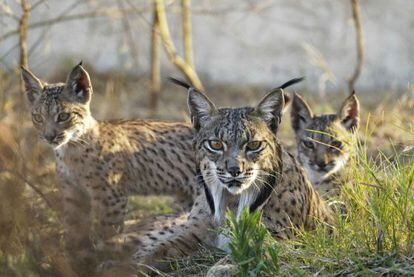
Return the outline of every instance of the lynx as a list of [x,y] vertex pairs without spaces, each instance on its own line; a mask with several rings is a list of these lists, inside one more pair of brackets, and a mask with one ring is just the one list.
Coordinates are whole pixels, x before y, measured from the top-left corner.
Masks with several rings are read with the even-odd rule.
[[[132,258],[125,263],[157,265],[158,259],[175,258],[193,254],[203,244],[226,249],[227,241],[218,231],[223,223],[225,210],[229,208],[239,216],[244,207],[251,211],[262,209],[262,221],[276,239],[288,239],[294,236],[294,227],[303,227],[311,230],[320,222],[333,225],[332,212],[312,186],[301,167],[292,155],[285,151],[276,137],[284,106],[283,89],[274,90],[265,96],[256,107],[234,108],[218,108],[202,93],[190,87],[188,103],[193,126],[195,130],[194,147],[196,159],[196,170],[199,183],[204,189],[204,193],[198,196],[190,213],[176,217],[172,216],[152,223],[145,231],[131,231],[114,238],[111,242],[122,249],[134,251]],[[101,268],[106,268],[104,263]]]
[[309,179],[322,195],[332,196],[337,194],[339,190],[337,178],[348,161],[351,152],[350,145],[350,138],[356,131],[359,125],[359,101],[353,92],[343,103],[341,108],[337,114],[330,114],[314,115],[311,109],[304,99],[297,94],[294,95],[292,103],[291,118],[292,127],[295,133],[297,145],[297,158],[305,170]]
[[[99,237],[108,237],[122,228],[129,195],[138,194],[144,195],[153,194],[162,194],[175,195],[189,206],[198,193],[198,185],[195,181],[194,156],[192,148],[193,131],[189,124],[161,122],[146,120],[127,120],[96,121],[91,114],[90,106],[93,90],[89,75],[80,63],[70,73],[65,83],[49,84],[40,80],[28,70],[23,68],[22,74],[31,108],[33,124],[43,139],[54,149],[56,160],[56,169],[63,195],[65,221],[68,235],[79,244],[85,241],[92,230]],[[94,229],[90,229],[92,221]],[[74,241],[70,245],[77,245]]]

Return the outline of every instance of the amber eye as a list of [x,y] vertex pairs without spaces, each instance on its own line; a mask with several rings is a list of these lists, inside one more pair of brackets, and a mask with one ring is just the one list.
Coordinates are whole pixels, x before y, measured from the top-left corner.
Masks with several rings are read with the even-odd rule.
[[304,140],[303,142],[302,140],[303,145],[307,148],[312,149],[314,149],[314,144],[313,142],[308,140]]
[[331,143],[331,147],[329,149],[331,152],[336,153],[340,152],[341,151],[343,147],[342,143],[338,141],[333,141],[335,142]]
[[38,123],[42,123],[43,121],[43,119],[41,115],[39,114],[33,114],[32,117],[34,121]]
[[70,114],[65,112],[63,112],[59,114],[58,117],[58,122],[63,122],[68,120],[70,116]]
[[224,147],[222,142],[218,140],[209,140],[208,142],[211,149],[213,150],[220,151],[218,150],[223,150],[223,146]]
[[246,149],[249,151],[258,151],[262,146],[262,142],[260,141],[252,141],[248,143],[247,142]]

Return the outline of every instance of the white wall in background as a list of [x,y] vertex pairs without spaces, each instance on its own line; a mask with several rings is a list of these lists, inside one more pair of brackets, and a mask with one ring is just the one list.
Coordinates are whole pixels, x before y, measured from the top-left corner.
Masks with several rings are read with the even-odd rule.
[[[193,39],[196,67],[204,82],[226,82],[244,84],[263,84],[267,86],[275,86],[290,78],[303,75],[307,77],[306,86],[311,89],[318,90],[328,68],[336,79],[327,82],[328,90],[346,89],[346,79],[352,72],[355,62],[355,35],[351,17],[350,0],[310,0],[306,1],[290,0],[259,1],[215,0],[193,0],[194,11],[209,7],[214,10],[225,10],[229,7],[237,7],[235,12],[224,12],[218,16],[197,12],[193,13]],[[134,39],[138,53],[137,63],[132,59],[122,31],[122,24],[119,19],[111,22],[106,18],[68,22],[53,26],[30,59],[32,69],[44,76],[52,74],[64,57],[68,58],[74,62],[82,59],[88,64],[92,64],[98,71],[115,70],[125,70],[134,74],[147,74],[149,67],[149,31],[150,13],[143,16],[130,16]],[[363,90],[405,89],[414,79],[414,1],[406,0],[361,0],[361,6],[363,30],[365,45],[365,67],[356,88]],[[65,9],[72,1],[48,0],[49,4],[32,15],[31,22],[49,18]],[[179,15],[169,14],[171,31],[180,51],[181,28]],[[164,56],[163,61],[163,75],[180,75]],[[14,38],[0,44],[0,56],[15,42]],[[17,62],[17,50],[6,58],[6,65],[11,66]],[[29,32],[29,44],[34,43],[42,30]],[[326,68],[322,70],[318,53],[322,55]],[[136,1],[138,6],[145,6],[149,1]],[[95,5],[102,5],[106,2],[94,1]],[[78,9],[72,13],[83,12]],[[249,11],[245,11],[246,6],[250,7]]]

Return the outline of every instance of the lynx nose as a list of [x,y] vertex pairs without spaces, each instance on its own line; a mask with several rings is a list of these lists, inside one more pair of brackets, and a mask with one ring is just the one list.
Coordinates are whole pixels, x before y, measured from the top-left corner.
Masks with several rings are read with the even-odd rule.
[[326,165],[325,161],[318,161],[316,162],[317,166],[321,169],[323,169],[327,166]]
[[242,172],[240,167],[238,166],[233,166],[229,168],[228,167],[228,172],[234,177],[235,177],[239,176]]
[[46,140],[50,143],[53,142],[56,137],[56,134],[52,133],[50,134],[45,134],[44,136]]

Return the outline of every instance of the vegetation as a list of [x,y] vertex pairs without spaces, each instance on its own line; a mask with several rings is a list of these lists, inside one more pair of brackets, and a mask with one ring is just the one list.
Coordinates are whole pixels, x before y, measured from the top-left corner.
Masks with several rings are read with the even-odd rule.
[[241,218],[241,222],[237,224],[232,214],[229,219],[230,236],[232,240],[230,249],[233,261],[238,267],[240,276],[252,276],[259,275],[263,276],[275,274],[288,275],[311,275],[316,274],[337,276],[350,274],[358,276],[373,275],[404,275],[414,273],[413,247],[414,231],[413,221],[414,217],[414,162],[402,159],[401,154],[397,154],[391,159],[382,153],[369,157],[366,142],[362,141],[356,145],[357,150],[348,168],[349,181],[344,184],[344,189],[338,201],[345,207],[346,213],[338,212],[338,225],[332,234],[322,227],[312,232],[298,231],[299,237],[295,240],[277,243],[271,239],[265,229],[259,222],[260,213],[244,214]]
[[[41,0],[35,1],[21,0],[0,2],[0,17],[3,29],[0,35],[2,50],[0,61],[4,66],[12,55],[16,56],[15,64],[0,69],[0,276],[94,276],[96,265],[106,258],[106,253],[91,255],[82,253],[75,257],[65,251],[63,235],[61,198],[54,170],[54,158],[51,149],[40,141],[32,125],[19,75],[19,67],[33,65],[28,62],[40,48],[47,48],[44,40],[52,26],[75,20],[100,19],[99,25],[106,23],[103,28],[109,28],[114,21],[122,22],[124,36],[130,52],[126,60],[134,60],[137,68],[137,42],[145,33],[150,34],[150,78],[132,77],[123,70],[99,74],[89,65],[85,65],[91,74],[94,89],[92,112],[98,119],[148,117],[170,120],[187,120],[186,94],[180,89],[162,82],[161,73],[162,49],[172,66],[182,73],[196,88],[206,87],[210,97],[223,105],[239,106],[254,102],[269,88],[257,87],[242,87],[232,84],[202,84],[194,67],[191,30],[191,13],[216,15],[228,12],[253,13],[274,4],[270,2],[258,5],[250,3],[215,9],[191,9],[190,0],[180,0],[178,10],[173,1],[156,0],[145,3],[115,0],[101,6],[99,1],[73,1],[60,13],[51,12],[44,18],[35,18],[39,8],[47,6],[49,1]],[[234,265],[239,276],[309,275],[414,275],[414,169],[412,144],[414,132],[413,124],[414,96],[411,90],[399,96],[398,92],[377,92],[358,96],[362,104],[362,128],[356,141],[352,141],[356,149],[347,168],[342,194],[330,204],[341,208],[337,215],[338,223],[333,233],[329,233],[323,228],[310,232],[299,230],[296,240],[279,242],[274,240],[260,222],[260,212],[242,214],[239,223],[233,214],[229,213],[225,232],[230,240],[229,262]],[[200,275],[224,257],[225,253],[212,249],[203,249],[196,256],[171,263],[172,272],[155,274],[166,276]],[[148,197],[133,197],[129,202],[130,211],[127,219],[136,222],[146,217],[171,212],[174,208],[172,198],[152,196]],[[358,0],[350,0],[356,39],[356,65],[348,80],[349,90],[352,90],[360,75],[364,63],[363,24]],[[306,43],[304,47],[316,65],[323,70],[319,84],[335,78],[322,54]],[[346,96],[331,92],[323,104],[315,105],[321,99],[314,95],[312,106],[316,112],[333,111]],[[293,152],[295,145],[287,114],[278,135],[284,146]],[[54,68],[50,81],[64,81],[69,70],[79,60],[61,60],[62,68]],[[174,36],[176,26],[169,23],[168,9],[175,10],[181,13],[182,40],[177,40]],[[32,30],[40,30],[35,41],[27,41]],[[145,28],[138,28],[133,19],[139,23],[149,21]]]
[[[349,164],[343,193],[337,201],[342,202],[346,209],[346,214],[338,217],[338,226],[333,234],[328,234],[322,229],[311,232],[300,231],[297,240],[286,242],[275,242],[258,222],[259,214],[243,215],[240,225],[236,224],[230,215],[229,223],[233,263],[237,265],[240,275],[271,275],[278,271],[282,275],[307,275],[318,274],[340,275],[403,274],[413,270],[414,208],[413,190],[414,172],[414,163],[409,163],[413,152],[403,150],[412,143],[414,133],[411,124],[414,102],[410,93],[397,98],[385,97],[390,93],[378,94],[374,100],[370,95],[360,95],[363,118],[354,157]],[[29,112],[23,112],[21,125],[11,124],[17,116],[13,103],[6,102],[4,115],[0,125],[0,276],[62,276],[91,275],[103,257],[72,257],[64,251],[62,234],[60,196],[54,170],[54,159],[51,149],[39,140],[32,126]],[[94,113],[98,118],[145,117],[151,114],[145,91],[138,91],[132,88],[147,86],[146,81],[124,77],[115,74],[103,75],[91,73],[95,91],[92,105]],[[205,249],[196,256],[172,263],[173,272],[164,275],[179,276],[204,273],[225,254],[209,249]],[[225,85],[208,88],[211,97],[224,105],[240,105],[254,102],[264,88],[244,88]],[[153,196],[149,199],[140,197],[131,199],[128,219],[139,220],[150,215],[171,212],[171,199]],[[186,120],[186,94],[173,86],[167,86],[168,92],[161,95],[160,103],[164,108],[157,116],[162,119]],[[286,113],[279,135],[283,145],[294,151],[294,142],[288,118]],[[317,112],[334,110],[344,97],[334,94],[328,101],[332,105],[311,103]],[[68,68],[63,68],[53,80],[64,80]],[[9,84],[7,78],[3,78],[2,86]],[[0,91],[13,93],[3,86]],[[219,93],[225,89],[227,94]]]

